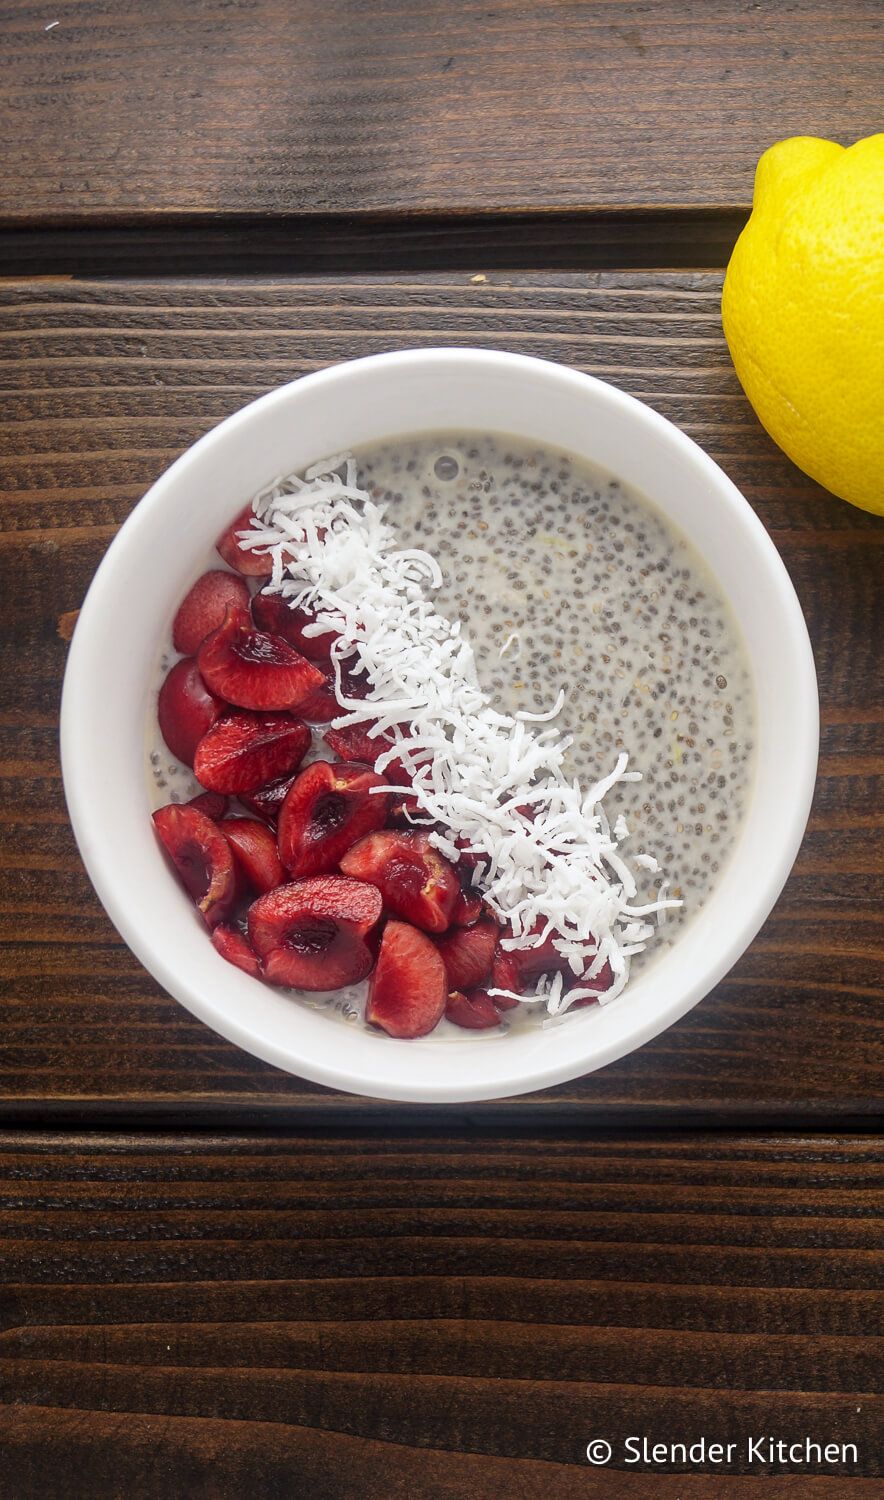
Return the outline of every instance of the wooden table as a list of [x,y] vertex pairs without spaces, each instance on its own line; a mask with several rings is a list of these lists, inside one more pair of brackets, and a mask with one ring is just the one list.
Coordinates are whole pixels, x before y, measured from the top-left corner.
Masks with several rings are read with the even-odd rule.
[[[742,395],[719,330],[721,271],[750,202],[754,161],[770,141],[795,132],[852,140],[880,126],[881,9],[876,0],[752,4],[386,0],[384,7],[318,0],[47,6],[12,0],[3,13],[0,347],[2,378],[0,968],[0,1497],[135,1497],[658,1497],[826,1496],[873,1493],[878,1160],[876,1027],[884,985],[884,527],[810,483],[767,439]],[[58,695],[76,610],[111,536],[150,483],[185,445],[247,400],[292,376],[356,354],[445,341],[538,353],[593,372],[645,399],[699,440],[745,492],[783,554],[808,617],[820,678],[823,752],[811,826],[785,892],[757,941],[715,993],[657,1041],[600,1074],[521,1100],[425,1111],[337,1095],[259,1064],[200,1026],[166,996],[124,948],[90,890],[67,825],[57,757]],[[732,1463],[624,1463],[627,1436],[737,1444]],[[856,1463],[751,1461],[746,1439],[856,1444]],[[614,1445],[609,1468],[586,1463],[591,1438]]]

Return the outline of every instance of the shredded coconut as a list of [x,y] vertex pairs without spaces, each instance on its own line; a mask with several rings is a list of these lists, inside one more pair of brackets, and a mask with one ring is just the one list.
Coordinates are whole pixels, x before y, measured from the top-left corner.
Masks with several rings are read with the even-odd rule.
[[[615,999],[628,981],[631,956],[643,951],[668,907],[681,905],[661,891],[657,899],[635,907],[636,880],[617,843],[629,833],[621,816],[612,827],[601,803],[620,781],[640,779],[623,752],[611,772],[586,790],[566,776],[563,766],[570,739],[550,723],[559,716],[565,701],[562,690],[548,712],[507,715],[494,710],[479,683],[473,651],[460,626],[437,613],[429,594],[444,581],[436,559],[417,549],[398,549],[383,507],[358,485],[355,459],[340,454],[298,475],[281,477],[254,499],[251,526],[238,534],[244,546],[271,557],[274,568],[267,587],[290,603],[315,612],[308,633],[338,632],[331,655],[340,714],[333,727],[364,726],[372,737],[390,736],[393,743],[376,758],[380,774],[397,757],[411,776],[424,817],[442,826],[429,837],[451,860],[468,851],[479,857],[471,879],[512,934],[501,939],[504,949],[537,946],[549,938],[579,983],[565,992],[562,974],[545,977],[524,1001],[544,1004],[551,1018],[562,1014],[580,998]],[[366,697],[348,698],[342,684],[342,668],[367,680]],[[614,981],[602,992],[592,982],[608,963]],[[633,863],[652,868],[647,855]]]

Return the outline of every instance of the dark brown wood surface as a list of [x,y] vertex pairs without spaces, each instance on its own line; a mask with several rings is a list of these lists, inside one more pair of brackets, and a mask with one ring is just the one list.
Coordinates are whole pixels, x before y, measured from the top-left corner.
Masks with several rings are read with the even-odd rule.
[[[0,1008],[0,1500],[462,1500],[755,1500],[829,1500],[877,1493],[873,1391],[880,1386],[880,1137],[875,1135],[884,952],[884,525],[836,501],[801,475],[765,437],[738,387],[718,323],[721,273],[750,206],[755,160],[771,142],[797,132],[849,142],[880,128],[882,12],[879,1],[575,0],[206,0],[40,6],[13,0],[0,13]],[[68,643],[87,584],[114,532],[152,481],[197,436],[252,397],[307,370],[380,349],[443,342],[509,347],[583,367],[644,398],[698,439],[744,491],[787,562],[809,621],[820,677],[823,752],[811,826],[786,890],[759,938],[715,993],[657,1041],[598,1075],[522,1100],[427,1112],[336,1095],[257,1063],[193,1020],[148,977],[114,933],[84,877],[65,814],[57,751],[58,700]],[[737,1442],[733,1463],[623,1466],[626,1435]],[[857,1463],[749,1466],[748,1437],[857,1444]],[[614,1444],[610,1468],[586,1463],[591,1437]]]
[[[769,1479],[764,1496],[866,1495],[867,1486],[846,1476],[873,1473],[876,1411],[876,1205],[881,1153],[866,1139],[692,1134],[646,1138],[344,1134],[252,1137],[101,1135],[67,1138],[9,1135],[0,1142],[0,1391],[0,1439],[15,1500],[51,1495],[346,1496],[578,1497],[744,1497]],[[680,1463],[650,1480],[647,1464],[624,1465],[626,1437],[735,1442],[728,1468]],[[856,1444],[857,1462],[799,1467],[748,1462],[748,1435]],[[609,1470],[593,1471],[583,1456],[590,1438],[606,1438],[615,1450]]]
[[627,0],[384,0],[384,4],[332,4],[327,0],[193,0],[111,5],[92,0],[53,9],[33,0],[9,0],[2,17],[0,218],[8,224],[165,216],[383,214],[417,212],[703,205],[721,209],[750,202],[754,162],[771,141],[792,134],[817,134],[848,142],[880,128],[881,6],[874,0],[731,3],[727,1]]
[[478,1105],[470,1118],[570,1116],[586,1121],[858,1121],[873,1113],[880,1080],[880,1005],[884,988],[884,680],[881,649],[884,529],[875,519],[835,500],[802,476],[766,438],[739,390],[718,323],[719,275],[612,275],[548,276],[134,283],[12,283],[0,289],[0,377],[6,421],[0,436],[0,665],[6,687],[0,727],[0,934],[6,945],[0,997],[4,1044],[0,1058],[0,1117],[8,1120],[153,1118],[241,1123],[390,1111],[314,1087],[257,1062],[211,1033],[161,992],[115,935],[82,870],[66,819],[57,754],[57,703],[73,615],[115,529],[161,469],[210,425],[274,384],[333,360],[407,344],[448,342],[498,345],[575,363],[647,400],[697,438],[743,489],[786,559],[808,618],[818,663],[823,717],[821,771],[811,827],[787,890],[755,944],[714,994],[656,1042],[598,1074],[512,1105]]

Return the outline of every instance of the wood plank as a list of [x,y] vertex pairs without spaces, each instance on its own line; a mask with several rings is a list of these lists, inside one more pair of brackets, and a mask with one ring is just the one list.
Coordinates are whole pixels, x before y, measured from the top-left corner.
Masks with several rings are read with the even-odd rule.
[[[10,1494],[37,1495],[63,1453],[72,1459],[73,1493],[237,1495],[241,1472],[258,1477],[257,1494],[282,1495],[280,1473],[317,1495],[500,1495],[503,1483],[516,1495],[611,1493],[583,1459],[590,1436],[611,1442],[618,1495],[644,1495],[639,1475],[656,1474],[664,1497],[709,1495],[699,1476],[716,1472],[715,1496],[752,1494],[745,1480],[782,1477],[766,1494],[828,1495],[874,1471],[876,1258],[874,1240],[881,1149],[868,1140],[699,1134],[689,1137],[415,1135],[392,1143],[387,1133],[242,1137],[5,1134],[0,1140],[0,1443]],[[624,1464],[630,1434],[735,1442],[733,1460],[717,1473],[708,1463]],[[747,1436],[768,1432],[785,1439],[856,1444],[855,1464],[750,1463]],[[112,1449],[126,1482],[109,1480]]]
[[[222,1500],[245,1492],[259,1500],[282,1500],[290,1494],[294,1475],[313,1500],[334,1500],[358,1494],[364,1500],[455,1500],[498,1500],[503,1492],[517,1500],[585,1500],[613,1494],[609,1470],[581,1470],[544,1461],[499,1459],[479,1454],[406,1449],[388,1442],[320,1432],[292,1424],[164,1417],[161,1425],[151,1416],[90,1411],[86,1422],[81,1412],[31,1405],[0,1408],[0,1436],[16,1486],[16,1500],[47,1500],[48,1486],[60,1472],[65,1474],[65,1500],[96,1500],[96,1496],[166,1497],[170,1474],[192,1500]],[[654,1500],[841,1500],[847,1495],[872,1499],[880,1483],[874,1479],[795,1475],[755,1477],[716,1475],[654,1475]],[[647,1500],[648,1476],[621,1470],[614,1481],[618,1500]]]
[[550,0],[532,7],[517,1],[386,0],[385,5],[337,6],[322,0],[256,0],[244,7],[213,0],[156,0],[148,9],[81,0],[48,32],[49,11],[30,0],[13,0],[4,9],[0,111],[4,167],[0,213],[7,224],[152,220],[166,216],[427,212],[698,205],[729,208],[750,203],[754,162],[771,141],[797,132],[851,141],[880,127],[881,8],[874,0],[825,5],[819,0],[760,0],[745,9],[717,0],[684,6],[668,0],[651,8],[637,0]]
[[276,383],[331,361],[406,344],[475,343],[560,358],[640,395],[695,436],[741,486],[781,549],[807,613],[820,673],[823,725],[821,772],[810,830],[784,895],[755,944],[711,997],[653,1044],[598,1074],[520,1102],[471,1108],[470,1119],[518,1116],[619,1120],[859,1120],[874,1111],[880,1076],[874,1017],[884,972],[884,670],[880,651],[882,528],[873,518],[837,502],[797,472],[764,435],[738,388],[717,321],[720,278],[713,275],[561,275],[472,278],[468,276],[258,281],[8,283],[0,288],[0,381],[6,418],[0,437],[0,662],[6,693],[0,716],[0,935],[4,942],[0,976],[4,1045],[0,1061],[0,1113],[21,1120],[142,1118],[269,1121],[377,1109],[291,1078],[251,1059],[190,1018],[149,979],[111,929],[82,871],[64,811],[56,745],[58,696],[74,612],[115,529],[167,462],[215,421]]

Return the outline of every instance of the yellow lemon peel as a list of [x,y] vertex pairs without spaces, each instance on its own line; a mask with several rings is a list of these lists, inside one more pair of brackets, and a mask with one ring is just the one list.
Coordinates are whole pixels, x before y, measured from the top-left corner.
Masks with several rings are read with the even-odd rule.
[[722,323],[737,375],[758,417],[772,438],[804,472],[852,505],[884,515],[884,134],[877,134],[846,148],[811,136],[785,139],[765,152],[757,165],[752,214],[736,245],[726,275],[722,300]]

